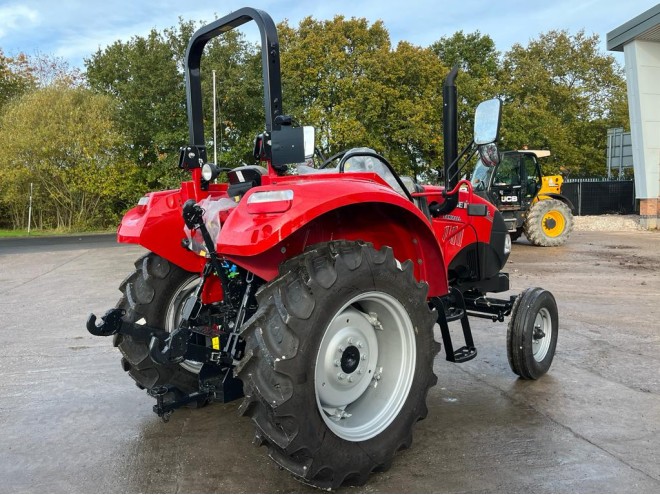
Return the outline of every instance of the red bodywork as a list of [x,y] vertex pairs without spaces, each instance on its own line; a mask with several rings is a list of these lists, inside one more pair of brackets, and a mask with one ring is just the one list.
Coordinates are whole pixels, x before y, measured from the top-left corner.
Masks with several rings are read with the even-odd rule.
[[[399,261],[412,260],[415,277],[429,285],[429,297],[448,294],[447,268],[456,254],[464,247],[477,241],[489,243],[494,207],[473,194],[468,183],[459,192],[459,205],[450,214],[429,220],[415,204],[395,191],[377,174],[362,172],[353,173],[298,175],[281,177],[274,174],[263,176],[261,186],[250,189],[228,216],[216,241],[218,254],[268,281],[276,277],[281,263],[315,244],[332,240],[360,240],[373,243],[375,247],[390,246]],[[193,181],[182,183],[181,189],[147,194],[147,202],[128,211],[118,229],[118,242],[138,244],[188,271],[200,273],[207,259],[182,246],[181,241],[185,238],[181,207],[185,201],[192,198],[198,201],[206,197],[227,197],[227,184],[210,185],[208,192],[199,188],[199,170],[193,170]],[[264,213],[248,203],[250,196],[258,191],[293,190],[293,198],[288,205],[278,205],[279,213]],[[443,203],[442,188],[438,186],[425,186],[425,192],[415,196],[425,196],[429,202]],[[468,216],[465,205],[469,203],[487,204],[488,216]],[[206,302],[219,297],[217,283],[204,297]]]

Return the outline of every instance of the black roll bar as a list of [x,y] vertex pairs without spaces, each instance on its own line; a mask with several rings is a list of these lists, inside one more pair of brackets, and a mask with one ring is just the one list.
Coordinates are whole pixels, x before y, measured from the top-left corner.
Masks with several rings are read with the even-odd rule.
[[264,88],[264,101],[266,132],[270,134],[272,130],[280,131],[280,125],[276,120],[277,116],[281,115],[282,109],[279,42],[275,25],[272,19],[266,12],[257,9],[245,7],[234,12],[198,29],[193,35],[188,45],[185,58],[187,109],[190,143],[203,149],[205,145],[202,106],[202,96],[200,72],[200,63],[203,50],[207,42],[221,34],[227,32],[252,20],[257,24],[261,36],[262,68]]

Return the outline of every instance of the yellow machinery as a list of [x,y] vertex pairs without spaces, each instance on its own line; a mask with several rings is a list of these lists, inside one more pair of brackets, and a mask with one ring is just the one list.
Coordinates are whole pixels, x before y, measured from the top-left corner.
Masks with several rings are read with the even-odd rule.
[[471,179],[475,192],[496,205],[503,215],[511,236],[514,241],[524,233],[531,243],[540,246],[557,246],[566,242],[573,228],[573,206],[568,198],[561,194],[562,175],[543,176],[538,158],[550,156],[550,150],[517,150],[502,153],[501,162],[495,167],[488,167],[478,162]]

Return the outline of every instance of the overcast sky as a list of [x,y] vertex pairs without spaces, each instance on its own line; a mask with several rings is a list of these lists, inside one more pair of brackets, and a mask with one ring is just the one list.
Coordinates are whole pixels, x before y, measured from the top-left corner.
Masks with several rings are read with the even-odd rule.
[[[315,0],[234,0],[220,1],[198,0],[191,1],[157,0],[0,0],[0,48],[9,56],[22,52],[32,55],[39,52],[63,58],[73,66],[82,67],[84,58],[118,39],[126,41],[135,35],[146,35],[152,27],[159,30],[176,25],[179,18],[210,21],[246,5],[262,9],[269,13],[276,23],[286,18],[294,26],[304,17],[310,15],[318,19],[327,19],[339,14],[349,17],[364,17],[371,21],[383,20],[394,44],[403,39],[424,47],[443,36],[448,36],[459,30],[469,33],[477,30],[492,37],[498,50],[505,52],[515,43],[526,44],[541,33],[554,29],[567,29],[571,34],[583,29],[589,34],[598,33],[604,52],[607,33],[656,5],[655,0],[558,0],[541,2],[530,0]],[[616,57],[623,64],[623,56]]]

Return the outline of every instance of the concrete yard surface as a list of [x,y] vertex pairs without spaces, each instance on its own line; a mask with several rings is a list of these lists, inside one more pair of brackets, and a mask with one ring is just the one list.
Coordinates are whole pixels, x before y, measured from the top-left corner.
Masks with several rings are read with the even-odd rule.
[[[575,232],[564,247],[536,248],[523,241],[514,244],[509,265],[513,295],[532,285],[552,291],[559,306],[559,339],[555,360],[548,374],[537,381],[521,381],[509,369],[506,348],[506,323],[472,318],[478,357],[465,364],[448,363],[442,349],[434,364],[439,383],[429,392],[429,416],[415,427],[413,447],[398,454],[388,472],[373,474],[365,487],[343,487],[340,492],[422,493],[426,492],[607,493],[660,493],[660,232],[631,231],[627,232]],[[117,245],[109,235],[61,241],[0,241],[0,378],[0,492],[151,492],[292,493],[313,491],[293,478],[268,458],[266,449],[252,446],[253,425],[236,413],[240,402],[176,411],[166,424],[151,411],[154,400],[136,386],[119,365],[120,355],[110,338],[92,337],[84,328],[88,313],[101,314],[117,302],[119,282],[133,270],[133,261],[145,251],[141,247]],[[455,323],[452,332],[458,342],[461,326]]]

